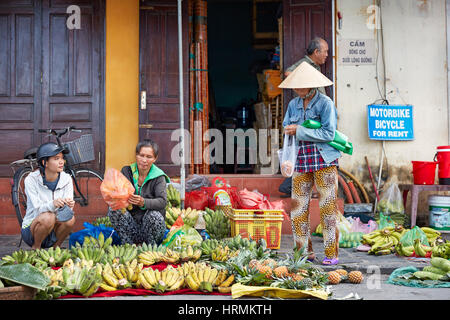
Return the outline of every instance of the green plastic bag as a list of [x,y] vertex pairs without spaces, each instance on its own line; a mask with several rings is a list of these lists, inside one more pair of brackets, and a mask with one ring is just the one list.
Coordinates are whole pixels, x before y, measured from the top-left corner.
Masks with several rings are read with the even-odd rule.
[[197,231],[197,230],[187,225],[184,225],[179,228],[169,231],[165,239],[163,240],[162,244],[167,247],[172,249],[173,248],[180,248],[190,246],[200,245],[203,240],[201,236]]
[[[337,149],[347,154],[352,155],[353,151],[353,147],[352,143],[348,141],[348,137],[344,134],[337,130],[335,130],[335,136],[333,140],[334,141],[329,142],[328,144]],[[313,120],[307,120],[302,123],[303,127],[311,129],[318,129],[322,126],[320,122]]]
[[403,246],[413,246],[414,244],[415,239],[419,239],[422,244],[428,246],[430,245],[427,238],[426,234],[417,226],[415,226],[415,227],[408,231],[401,237],[400,242]]
[[379,230],[389,227],[395,227],[395,223],[389,216],[385,215],[382,213],[380,213],[379,216],[379,220],[377,221],[378,225],[378,229],[381,229]]
[[413,273],[420,270],[413,266],[409,266],[395,269],[389,277],[387,281],[388,284],[408,286],[408,287],[425,288],[450,288],[450,282],[446,282],[437,280],[433,281],[434,280],[418,280],[413,277]]

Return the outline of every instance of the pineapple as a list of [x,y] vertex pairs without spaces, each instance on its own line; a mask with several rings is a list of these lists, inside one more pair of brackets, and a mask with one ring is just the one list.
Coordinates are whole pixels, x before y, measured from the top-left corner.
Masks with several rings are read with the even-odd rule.
[[309,278],[305,278],[301,280],[300,281],[300,288],[305,289],[309,289],[313,288],[314,284],[314,282]]
[[265,259],[261,264],[264,266],[270,266],[271,268],[275,268],[277,266],[277,262],[273,259],[271,258],[267,258],[269,259]]
[[300,273],[290,273],[289,276],[290,277],[294,280],[297,281],[303,280],[304,279],[304,275],[303,277]]
[[334,271],[338,272],[341,276],[345,277],[349,274],[348,273],[346,270],[342,269],[338,269]]
[[287,277],[289,275],[289,271],[287,267],[285,266],[279,266],[274,269],[273,268],[273,273],[274,273],[276,277]]
[[272,268],[268,265],[260,265],[257,269],[258,271],[266,276],[266,278],[270,278],[272,276],[273,272]]
[[351,271],[348,275],[348,280],[352,283],[358,284],[362,282],[363,280],[363,274],[359,271]]
[[256,269],[260,264],[260,263],[257,259],[253,259],[249,262],[248,266],[251,268],[255,268]]
[[328,282],[331,284],[339,284],[341,280],[341,276],[338,272],[334,271],[330,271],[329,273],[328,271]]

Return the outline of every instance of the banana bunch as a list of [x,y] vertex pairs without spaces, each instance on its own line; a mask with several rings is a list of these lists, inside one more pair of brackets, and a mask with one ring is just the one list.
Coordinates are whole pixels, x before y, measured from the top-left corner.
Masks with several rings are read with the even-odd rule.
[[376,230],[368,234],[362,235],[362,243],[366,244],[371,245],[371,249],[367,252],[370,254],[381,255],[385,255],[393,253],[394,248],[399,244],[402,233],[401,232],[392,227],[387,227],[387,228]]
[[97,238],[90,236],[85,236],[83,242],[82,247],[90,247],[99,248],[105,250],[112,244],[112,237],[105,238],[102,232],[100,232]]
[[123,245],[112,245],[107,247],[106,254],[106,262],[114,264],[123,264],[137,258],[138,254],[138,248],[136,244],[131,244],[127,243]]
[[67,294],[69,292],[62,286],[56,285],[46,286],[45,290],[38,290],[35,297],[36,300],[48,300],[55,299],[59,298],[59,297]]
[[217,246],[221,245],[221,243],[219,240],[215,239],[206,239],[201,243],[200,247],[202,251],[202,254],[205,255],[210,256],[214,250]]
[[71,251],[72,258],[78,258],[81,260],[93,261],[93,263],[103,262],[106,254],[104,250],[100,248],[98,248],[91,246],[83,246],[81,247],[78,243],[74,246],[72,246]]
[[[231,290],[231,285],[235,279],[234,274],[228,275],[228,270],[225,268],[218,270],[207,266],[203,263],[194,263],[192,261],[184,263],[179,268],[183,270],[183,274],[185,278],[185,286],[195,291],[201,290],[202,291],[209,291],[210,288],[213,288],[210,290],[216,289],[220,292],[225,293],[229,293]],[[215,281],[209,281],[214,278],[215,276]],[[201,284],[202,282],[205,282],[202,287]]]
[[223,212],[223,211],[219,209],[214,211],[208,208],[205,208],[206,214],[203,215],[205,221],[206,231],[210,236],[211,238],[218,239],[223,239],[231,236],[231,229],[230,222],[227,216]]
[[442,240],[437,243],[436,244],[436,245],[432,247],[432,252],[431,256],[432,258],[436,257],[440,257],[446,259],[450,259],[450,242]]
[[174,264],[179,262],[181,258],[180,255],[180,253],[176,251],[169,248],[167,248],[165,252],[161,258],[161,261],[170,264]]
[[414,251],[416,256],[425,257],[428,255],[431,256],[431,254],[432,248],[421,243],[420,239],[415,239],[414,244]]
[[51,282],[50,282],[49,286],[62,286],[64,285],[63,274],[63,268],[58,268],[60,269],[55,270],[50,267],[48,267],[45,269],[41,271],[49,278]]
[[395,248],[398,255],[408,257],[412,256],[414,253],[414,246],[405,246],[401,243],[399,242]]
[[38,249],[36,250],[37,254],[35,261],[42,264],[42,261],[46,263],[47,265],[55,267],[58,266],[62,266],[65,261],[70,258],[71,258],[71,254],[70,250],[66,249],[61,249],[60,247],[56,247],[56,248],[51,247],[48,249]]
[[91,223],[95,226],[100,226],[102,224],[106,227],[113,227],[111,222],[108,216],[103,216],[105,217],[99,217]]
[[137,255],[140,263],[143,263],[144,266],[148,266],[152,265],[161,261],[164,254],[166,250],[165,246],[163,250],[159,249],[153,249],[149,248],[147,251],[143,251]]
[[233,257],[237,256],[240,252],[238,248],[238,250],[231,250],[228,246],[222,247],[224,246],[218,246],[212,251],[211,255],[211,259],[214,261],[224,262]]
[[145,269],[139,274],[138,281],[139,285],[148,290],[155,290],[160,293],[168,291],[172,291],[180,289],[184,284],[185,279],[181,268],[175,268],[170,265],[162,271],[154,270],[150,267]]
[[166,213],[165,220],[166,226],[169,230],[181,214],[184,223],[185,224],[191,227],[194,227],[198,219],[201,210],[193,209],[191,208],[181,209],[177,207],[174,207],[170,208],[166,208]]
[[230,249],[236,249],[234,250],[241,249],[247,249],[251,251],[257,248],[257,242],[246,238],[242,238],[240,234],[239,234],[234,237],[226,241],[227,245]]
[[[21,249],[16,251],[15,251],[10,255],[6,255],[2,257],[2,261],[6,264],[21,264],[26,263],[35,264],[37,253],[35,250],[25,250]],[[47,266],[47,262],[42,261],[44,267]]]
[[428,227],[421,227],[420,229],[424,232],[427,237],[427,239],[431,246],[432,245],[436,242],[436,241],[441,235],[442,234],[438,231]]
[[143,269],[144,264],[140,263],[139,264],[137,259],[133,259],[131,262],[127,262],[124,264],[114,264],[112,265],[108,263],[104,265],[101,273],[103,281],[100,284],[100,288],[105,291],[115,291],[120,289],[129,288],[136,284],[138,282],[139,276]]
[[95,268],[87,267],[81,268],[75,265],[71,267],[64,267],[62,273],[63,280],[65,285],[65,288],[68,292],[81,294],[86,297],[90,296],[96,293],[99,287],[102,280],[101,274],[102,266],[101,264],[97,264]]
[[167,206],[173,208],[179,208],[181,204],[181,200],[179,191],[171,184],[170,183],[166,189],[167,197]]
[[180,258],[182,262],[192,261],[196,262],[201,257],[202,253],[202,249],[198,248],[194,249],[191,245],[188,245],[187,248],[183,248],[183,249],[180,253]]

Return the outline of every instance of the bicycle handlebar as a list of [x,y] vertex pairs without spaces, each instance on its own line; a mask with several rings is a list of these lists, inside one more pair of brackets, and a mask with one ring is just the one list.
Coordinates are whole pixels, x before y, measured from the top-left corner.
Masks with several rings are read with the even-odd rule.
[[48,133],[54,135],[55,135],[58,137],[60,137],[65,134],[71,131],[76,132],[81,132],[83,131],[72,126],[64,129],[38,129],[38,132],[43,133]]

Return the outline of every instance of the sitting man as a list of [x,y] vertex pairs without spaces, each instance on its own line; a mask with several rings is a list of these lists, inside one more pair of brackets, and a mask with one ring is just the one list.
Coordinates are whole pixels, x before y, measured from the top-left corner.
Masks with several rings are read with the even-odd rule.
[[[73,227],[75,220],[73,213],[73,208],[75,203],[73,199],[73,186],[71,176],[64,171],[64,167],[65,161],[62,155],[68,151],[54,143],[45,143],[38,148],[37,155],[39,170],[36,170],[28,175],[25,180],[25,191],[27,198],[27,207],[26,214],[23,220],[21,233],[24,241],[34,249],[54,247],[60,246],[70,233]],[[64,209],[64,219],[59,214],[59,209]]]

